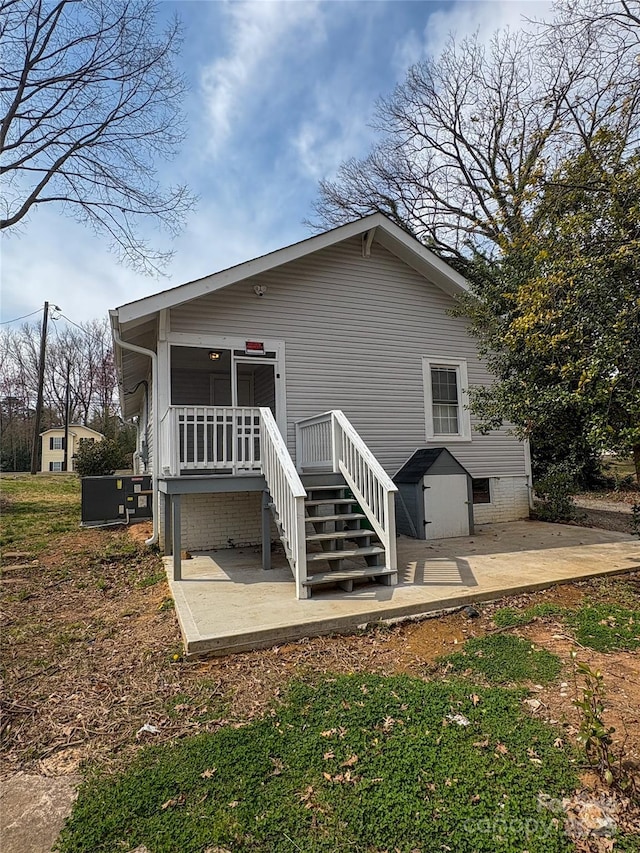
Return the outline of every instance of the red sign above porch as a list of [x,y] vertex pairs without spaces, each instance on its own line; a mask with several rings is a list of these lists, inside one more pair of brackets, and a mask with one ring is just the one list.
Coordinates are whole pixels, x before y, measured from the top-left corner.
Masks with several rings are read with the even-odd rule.
[[250,341],[245,341],[245,355],[264,355],[265,351],[264,342]]

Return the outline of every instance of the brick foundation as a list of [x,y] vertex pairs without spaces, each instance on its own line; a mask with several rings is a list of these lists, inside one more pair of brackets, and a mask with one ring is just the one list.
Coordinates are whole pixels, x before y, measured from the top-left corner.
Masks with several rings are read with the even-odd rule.
[[513,521],[529,517],[528,489],[526,477],[495,477],[490,479],[490,485],[491,503],[483,504],[474,504],[473,509],[474,520],[475,524],[493,523]]
[[[261,508],[262,492],[243,492],[182,495],[181,528],[182,549],[192,551],[201,551],[221,548],[257,545],[261,543]],[[160,520],[160,544],[164,550],[164,496],[161,495]],[[277,539],[277,533],[272,521],[272,539]]]

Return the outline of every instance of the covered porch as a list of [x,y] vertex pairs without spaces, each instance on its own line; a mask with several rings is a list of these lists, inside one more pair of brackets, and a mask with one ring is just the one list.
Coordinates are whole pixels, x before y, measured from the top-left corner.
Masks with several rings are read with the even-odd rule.
[[637,541],[623,533],[538,522],[524,521],[480,526],[473,536],[434,541],[417,540],[402,536],[397,539],[399,582],[395,587],[368,583],[347,594],[334,590],[314,595],[313,603],[295,600],[295,581],[281,548],[272,555],[272,569],[263,571],[260,548],[225,550],[197,554],[182,563],[182,580],[174,581],[171,559],[164,560],[187,654],[223,654],[265,647],[312,636],[350,631],[367,623],[435,614],[447,609],[593,576],[619,573],[640,569],[640,547]]

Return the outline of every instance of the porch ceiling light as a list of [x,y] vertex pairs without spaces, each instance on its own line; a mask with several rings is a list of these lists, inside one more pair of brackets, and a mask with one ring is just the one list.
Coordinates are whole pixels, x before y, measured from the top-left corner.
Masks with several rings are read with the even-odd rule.
[[216,351],[209,351],[208,356],[211,361],[215,361],[220,359],[221,355],[220,352]]

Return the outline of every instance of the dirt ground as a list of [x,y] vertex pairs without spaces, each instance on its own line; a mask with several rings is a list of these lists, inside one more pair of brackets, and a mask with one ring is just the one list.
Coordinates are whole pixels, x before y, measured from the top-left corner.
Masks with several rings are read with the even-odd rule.
[[588,493],[576,495],[574,501],[576,508],[576,523],[588,526],[628,533],[633,533],[633,522],[632,507],[634,503],[640,503],[640,493],[635,491],[619,491],[604,493]]
[[[55,775],[76,772],[84,759],[119,762],[147,741],[159,742],[255,717],[279,694],[291,677],[329,671],[425,674],[439,657],[448,654],[468,638],[496,630],[492,617],[498,604],[479,607],[480,618],[471,619],[462,612],[424,620],[379,627],[356,635],[309,639],[271,649],[215,659],[183,660],[179,631],[159,557],[143,549],[129,560],[111,560],[109,552],[120,537],[132,536],[139,541],[149,534],[142,524],[127,532],[96,530],[63,535],[37,562],[7,573],[12,582],[2,585],[5,599],[2,617],[4,656],[2,772],[20,770]],[[579,648],[579,658],[604,671],[609,708],[620,737],[627,731],[626,751],[640,761],[640,668],[638,655],[626,653],[602,655]],[[571,722],[576,717],[571,702],[575,689],[570,676],[570,650],[575,647],[554,620],[539,620],[517,632],[559,655],[566,664],[565,687],[546,690],[543,701],[553,719]],[[613,582],[592,581],[566,585],[500,602],[499,606],[525,606],[542,601],[576,606],[583,598],[602,599]],[[146,723],[159,729],[158,733],[139,732]],[[640,595],[640,579],[634,578]]]
[[[35,561],[28,554],[4,561],[1,620],[3,659],[1,778],[6,779],[18,772],[54,777],[77,775],[87,760],[116,768],[129,759],[142,744],[162,742],[227,725],[241,725],[263,713],[292,677],[307,678],[321,672],[403,673],[438,676],[437,659],[456,650],[466,639],[496,631],[493,615],[500,606],[526,607],[543,601],[576,607],[583,599],[617,601],[616,584],[624,583],[627,597],[631,589],[635,608],[640,600],[640,574],[575,583],[478,606],[479,617],[473,619],[463,611],[428,619],[380,626],[353,635],[308,639],[274,648],[220,658],[185,660],[182,655],[180,635],[160,557],[140,544],[150,533],[146,525],[136,525],[128,530],[108,529],[59,534]],[[623,748],[627,760],[640,767],[640,655],[633,653],[600,654],[577,646],[555,619],[539,619],[524,628],[508,629],[559,655],[565,666],[561,681],[545,689],[531,685],[539,704],[532,712],[562,727],[563,737],[575,741],[578,717],[571,701],[577,695],[569,655],[576,648],[579,659],[604,672],[607,724],[615,726],[614,749]],[[121,557],[128,544],[132,554]]]

